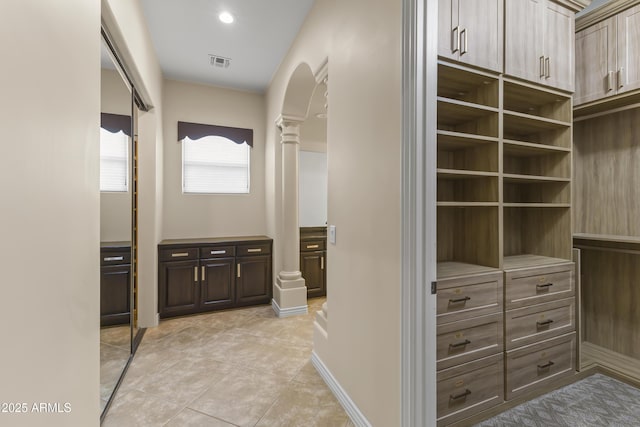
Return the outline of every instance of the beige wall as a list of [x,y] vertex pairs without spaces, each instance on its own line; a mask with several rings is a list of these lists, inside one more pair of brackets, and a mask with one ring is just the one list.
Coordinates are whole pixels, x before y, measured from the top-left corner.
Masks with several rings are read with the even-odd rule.
[[[257,94],[197,84],[166,80],[164,88],[164,131],[166,136],[164,144],[164,215],[163,238],[173,238],[260,235],[266,234],[265,215],[264,169],[265,162],[264,129],[264,96]],[[234,127],[250,128],[254,130],[254,144],[251,150],[250,194],[216,195],[182,194],[182,145],[177,140],[177,121],[220,125]]]
[[[129,241],[131,237],[131,192],[100,192],[100,237],[102,242]],[[110,69],[101,69],[101,112],[131,116],[131,93],[118,72]]]
[[2,133],[0,164],[0,191],[2,195],[0,214],[0,268],[2,275],[0,282],[0,336],[3,344],[0,353],[0,402],[26,402],[29,406],[35,403],[70,403],[72,412],[64,414],[0,414],[0,426],[99,426],[99,165],[100,4],[98,0],[61,0],[54,2],[35,0],[5,0],[0,3],[0,50],[3,64],[0,73],[0,126]]
[[[320,358],[373,426],[400,426],[400,367],[401,363],[400,320],[401,276],[400,253],[401,220],[400,201],[401,175],[401,1],[365,0],[341,1],[317,0],[299,35],[275,76],[267,95],[267,125],[273,127],[267,133],[267,164],[274,161],[267,171],[268,228],[279,238],[279,209],[280,149],[273,123],[280,111],[289,77],[297,65],[304,60],[316,71],[327,56],[329,61],[328,156],[328,222],[337,226],[337,245],[328,245],[328,293],[329,319],[327,344],[316,348]],[[280,260],[274,269],[279,272]]]
[[133,79],[137,90],[151,107],[150,111],[140,113],[138,117],[138,172],[139,188],[138,201],[139,205],[138,222],[138,249],[139,325],[143,327],[157,326],[157,244],[161,239],[163,183],[163,161],[162,144],[163,140],[162,109],[163,102],[162,95],[163,77],[147,27],[139,0],[103,0],[102,7],[103,20],[112,36]]

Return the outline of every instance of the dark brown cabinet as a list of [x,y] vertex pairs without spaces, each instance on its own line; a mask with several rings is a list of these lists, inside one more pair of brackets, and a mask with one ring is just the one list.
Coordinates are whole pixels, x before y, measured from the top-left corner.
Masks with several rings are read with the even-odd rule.
[[108,326],[122,324],[129,324],[130,318],[131,280],[130,247],[124,246],[103,246],[101,249],[100,312],[101,326]]
[[300,269],[306,285],[308,297],[318,297],[326,295],[326,227],[303,227],[300,232],[301,239],[300,244]]
[[162,318],[241,306],[267,303],[271,302],[271,256],[272,240],[266,237],[170,240],[164,241],[159,245],[159,313]]

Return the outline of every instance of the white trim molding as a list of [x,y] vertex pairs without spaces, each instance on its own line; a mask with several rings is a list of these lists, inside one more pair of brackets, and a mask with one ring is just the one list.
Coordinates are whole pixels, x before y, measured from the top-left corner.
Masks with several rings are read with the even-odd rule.
[[575,30],[576,32],[595,24],[619,13],[636,5],[640,4],[640,0],[611,0],[579,17],[575,21]]
[[275,300],[276,299],[272,299],[272,307],[278,318],[282,318],[300,315],[304,315],[308,314],[308,305],[303,306],[286,308],[281,308]]
[[311,356],[311,362],[321,377],[333,393],[348,415],[353,423],[358,427],[371,427],[372,425],[364,415],[331,373],[324,363],[314,351]]
[[314,75],[317,84],[319,84],[323,82],[327,77],[328,79],[328,58],[326,58],[321,65]]

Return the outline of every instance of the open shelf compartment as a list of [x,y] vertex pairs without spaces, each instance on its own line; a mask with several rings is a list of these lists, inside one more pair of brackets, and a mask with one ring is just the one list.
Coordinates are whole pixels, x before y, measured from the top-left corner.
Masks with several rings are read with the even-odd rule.
[[437,167],[441,169],[454,169],[475,171],[498,172],[498,142],[497,138],[479,136],[446,131],[437,131]]
[[443,169],[438,169],[437,192],[437,202],[498,202],[498,173],[477,172]]
[[503,108],[508,111],[527,115],[545,119],[550,119],[566,123],[571,122],[572,110],[571,97],[554,91],[512,81],[505,79],[503,85],[504,95]]
[[438,130],[478,135],[492,137],[498,137],[498,110],[494,108],[481,106],[461,101],[438,97],[437,102],[437,126]]
[[438,63],[438,96],[472,103],[497,108],[499,104],[499,81],[497,77],[484,73],[461,68],[455,66],[450,64]]

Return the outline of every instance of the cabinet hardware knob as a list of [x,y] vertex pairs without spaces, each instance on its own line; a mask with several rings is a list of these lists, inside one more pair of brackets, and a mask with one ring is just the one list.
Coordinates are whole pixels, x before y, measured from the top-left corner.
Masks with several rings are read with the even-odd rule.
[[472,393],[471,392],[469,389],[465,389],[465,391],[461,393],[455,395],[451,394],[450,396],[450,400],[456,400],[464,398]]
[[547,283],[543,284],[537,284],[536,287],[539,290],[548,290],[552,285],[553,287],[553,283]]
[[124,257],[122,256],[115,256],[113,257],[106,257],[103,259],[105,262],[110,261],[123,261],[124,259]]
[[194,282],[198,282],[198,268],[196,265],[194,268]]
[[554,322],[552,319],[546,319],[548,320],[541,321],[537,321],[536,323],[538,327],[546,326],[549,325]]
[[538,369],[545,369],[550,367],[554,365],[554,362],[550,361],[548,363],[541,365],[537,365]]
[[460,47],[459,27],[457,25],[452,31],[452,42],[451,47],[452,53],[454,53],[458,51]]
[[449,347],[454,348],[462,347],[467,345],[471,343],[472,342],[467,339],[464,340],[464,341],[452,344],[449,344]]
[[260,248],[251,248],[247,249],[247,252],[250,253],[258,253],[262,251],[262,249]]
[[205,281],[205,266],[201,266],[201,277],[202,281]]
[[189,256],[189,253],[187,252],[182,252],[178,253],[173,253],[172,252],[171,257],[185,257]]
[[460,52],[461,55],[467,53],[467,29],[465,28],[460,32],[460,36],[462,39],[461,47]]
[[237,264],[237,277],[240,278],[241,276],[241,268],[240,264]]
[[460,303],[464,303],[472,298],[469,297],[467,296],[464,297],[455,299],[449,299],[449,303],[452,304]]

